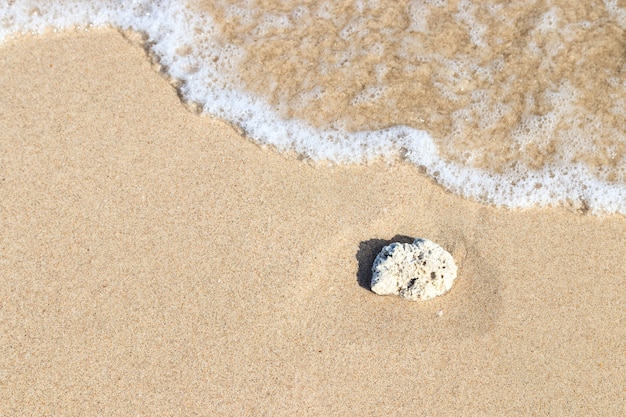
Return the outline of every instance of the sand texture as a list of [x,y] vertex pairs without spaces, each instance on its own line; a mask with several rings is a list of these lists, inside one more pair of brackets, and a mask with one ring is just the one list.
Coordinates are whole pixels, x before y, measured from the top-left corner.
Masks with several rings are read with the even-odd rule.
[[[0,47],[0,415],[90,415],[319,416],[617,416],[626,414],[626,218],[618,216],[595,217],[556,209],[513,211],[476,204],[448,193],[408,165],[318,166],[254,145],[225,123],[189,112],[167,81],[156,72],[143,50],[112,30],[18,39]],[[377,251],[392,240],[408,242],[417,237],[431,239],[453,253],[460,275],[449,294],[422,304],[376,295],[368,290],[369,271]]]

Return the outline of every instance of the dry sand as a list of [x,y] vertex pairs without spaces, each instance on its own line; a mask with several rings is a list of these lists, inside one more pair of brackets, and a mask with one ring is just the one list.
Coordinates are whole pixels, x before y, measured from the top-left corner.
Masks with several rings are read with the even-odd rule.
[[[616,416],[625,414],[626,376],[626,218],[618,216],[596,217],[553,208],[513,211],[482,206],[445,192],[410,166],[317,166],[254,145],[225,123],[188,111],[168,82],[155,71],[143,51],[112,30],[20,39],[0,47],[0,415],[266,415],[566,416]],[[367,289],[368,270],[378,249],[392,238],[424,237],[437,241],[453,253],[461,270],[450,294],[423,304],[375,295]]]

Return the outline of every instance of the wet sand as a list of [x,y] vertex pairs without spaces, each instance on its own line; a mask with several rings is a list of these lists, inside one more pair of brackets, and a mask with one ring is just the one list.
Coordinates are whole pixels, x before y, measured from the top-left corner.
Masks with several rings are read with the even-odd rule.
[[[144,51],[113,30],[9,40],[0,50],[0,415],[346,415],[491,416],[608,416],[626,413],[626,286],[626,219],[622,216],[595,217],[559,209],[499,210],[451,195],[409,165],[319,166],[257,146],[222,121],[190,112],[167,81],[154,70]],[[417,304],[374,294],[368,290],[369,269],[378,249],[390,241],[419,237],[435,240],[452,252],[459,266],[459,278],[449,295]]]

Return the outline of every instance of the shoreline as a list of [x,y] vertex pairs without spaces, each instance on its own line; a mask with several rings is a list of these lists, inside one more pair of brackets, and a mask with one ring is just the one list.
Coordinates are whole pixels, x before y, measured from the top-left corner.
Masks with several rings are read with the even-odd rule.
[[[377,415],[422,413],[426,415],[619,415],[623,410],[625,317],[624,304],[626,217],[619,215],[594,216],[574,214],[558,207],[520,210],[488,207],[448,193],[410,165],[314,166],[251,143],[224,122],[189,112],[165,79],[154,71],[144,52],[112,29],[28,38],[0,45],[0,115],[3,127],[0,196],[0,324],[0,414],[38,414]],[[429,302],[415,303],[375,295],[367,289],[367,272],[382,242],[405,238],[428,237],[453,253],[460,273],[450,293]]]

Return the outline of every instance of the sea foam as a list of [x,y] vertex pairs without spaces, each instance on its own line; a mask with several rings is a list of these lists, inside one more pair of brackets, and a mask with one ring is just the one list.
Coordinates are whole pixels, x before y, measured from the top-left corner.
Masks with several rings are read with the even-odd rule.
[[[386,27],[378,9],[363,1],[351,1],[339,12],[331,2],[321,2],[316,9],[295,4],[267,10],[250,2],[212,2],[209,8],[177,1],[70,1],[46,2],[18,0],[0,7],[0,42],[22,33],[111,27],[139,32],[145,36],[145,46],[169,76],[176,80],[184,100],[200,105],[203,111],[239,126],[250,139],[282,150],[294,150],[314,160],[338,163],[361,163],[382,158],[391,162],[401,157],[419,167],[443,186],[459,195],[499,206],[522,207],[566,204],[596,213],[626,213],[626,162],[622,154],[626,145],[623,121],[626,105],[625,80],[618,76],[605,78],[611,87],[609,118],[580,112],[583,107],[573,105],[585,94],[564,78],[557,84],[548,80],[549,90],[524,91],[525,85],[516,84],[515,76],[500,77],[512,59],[496,50],[488,59],[471,57],[471,48],[491,51],[510,34],[497,32],[478,17],[490,14],[499,19],[503,12],[497,2],[480,10],[471,2],[423,1],[399,2],[398,14],[386,17],[392,21],[407,19],[400,28]],[[530,23],[528,30],[535,35],[516,50],[521,57],[547,67],[548,72],[569,40],[598,27],[596,23],[577,17],[566,17],[555,4]],[[427,67],[436,73],[428,73],[429,86],[443,105],[428,111],[398,100],[406,91],[392,81],[419,74]],[[256,69],[251,48],[279,55],[279,64],[294,70],[289,76],[296,79],[295,88],[280,87],[282,73],[274,75]],[[452,34],[460,28],[466,30],[467,48],[459,52],[454,44],[440,45],[453,52],[426,53],[416,41],[448,31]],[[626,14],[614,1],[603,2],[603,19],[615,27],[615,33],[623,27]],[[314,72],[302,73],[303,62],[312,58],[295,53],[297,46],[315,53]],[[334,114],[333,97],[343,99],[355,115]],[[302,31],[321,22],[330,22],[322,36]],[[362,74],[364,82],[350,91],[351,74]],[[341,84],[332,85],[332,74],[346,75]],[[311,110],[319,109],[322,119],[306,119]],[[244,78],[246,71],[261,79],[258,85]],[[407,123],[393,117],[407,107]],[[527,22],[513,12],[503,20]],[[289,39],[293,54],[275,39]],[[447,27],[436,14],[453,16]],[[448,102],[451,112],[435,117]],[[384,111],[392,115],[387,119],[373,120]],[[593,141],[596,133],[610,139]],[[327,84],[313,76],[329,76]],[[532,83],[532,77],[522,78],[523,83]],[[393,66],[387,62],[392,55],[396,57]],[[478,85],[497,86],[492,91]],[[400,77],[392,78],[391,74],[400,71]],[[558,25],[569,18],[573,23]],[[498,143],[497,132],[505,139]],[[541,74],[541,68],[528,68]],[[265,54],[257,60],[267,62]],[[471,143],[472,135],[481,137]],[[336,44],[348,45],[337,50]],[[333,40],[325,47],[325,39]]]

